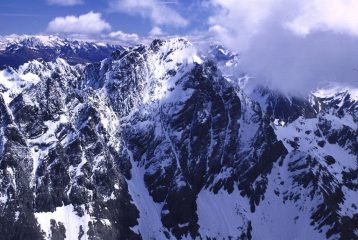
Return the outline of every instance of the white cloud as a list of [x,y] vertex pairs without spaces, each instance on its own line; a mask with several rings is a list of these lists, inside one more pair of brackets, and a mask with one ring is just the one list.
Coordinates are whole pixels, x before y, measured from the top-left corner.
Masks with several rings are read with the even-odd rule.
[[137,34],[133,33],[129,34],[130,33],[125,33],[121,31],[118,31],[114,32],[110,32],[107,36],[112,39],[121,43],[130,44],[135,44],[139,42],[140,42],[141,38]]
[[292,20],[287,22],[286,26],[294,32],[300,35],[306,35],[312,32],[317,31],[331,31],[339,33],[344,33],[358,36],[358,0],[312,0],[310,1],[302,1],[300,5],[300,10],[298,15]]
[[155,26],[170,25],[180,27],[184,27],[188,24],[188,20],[184,18],[176,11],[172,8],[168,6],[168,3],[157,0],[113,0],[111,4],[112,9],[130,14],[140,15],[145,18],[149,18]]
[[211,0],[212,5],[218,8],[217,13],[209,18],[210,32],[222,37],[222,39],[230,45],[236,45],[241,47],[239,48],[247,48],[252,37],[260,31],[267,18],[273,13],[273,9],[280,0],[239,0],[241,1],[233,0]]
[[357,68],[356,56],[358,55],[358,0],[210,0],[210,7],[216,11],[208,19],[210,33],[227,46],[241,53],[241,69],[255,78],[254,82],[267,83],[274,87],[287,91],[302,91],[306,93],[322,83],[332,81],[357,85],[357,72],[352,70]]
[[228,42],[235,42],[237,46],[243,49],[247,48],[250,43],[250,39],[271,24],[277,24],[298,35],[305,36],[312,33],[325,31],[353,35],[358,36],[358,0],[260,0],[210,0],[212,6],[217,8],[216,13],[209,18],[210,31],[215,34],[222,36],[222,39]]
[[52,5],[68,6],[79,5],[77,4],[82,4],[84,3],[83,0],[48,0],[48,3]]
[[165,34],[161,28],[157,26],[153,27],[149,33],[150,36],[161,36]]
[[58,33],[73,34],[97,34],[111,29],[110,24],[103,19],[100,13],[96,13],[92,11],[86,14],[78,16],[57,17],[50,22],[49,23],[47,29],[48,32]]

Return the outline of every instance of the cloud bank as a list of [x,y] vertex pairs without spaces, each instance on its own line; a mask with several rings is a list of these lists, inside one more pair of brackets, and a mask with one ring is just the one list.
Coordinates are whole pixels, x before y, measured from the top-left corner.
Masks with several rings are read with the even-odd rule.
[[348,34],[358,36],[358,1],[354,0],[332,0],[328,1],[322,0],[313,0],[309,1],[300,1],[298,5],[299,9],[298,15],[286,23],[287,27],[297,34],[302,35],[307,35],[316,31],[330,31],[338,33]]
[[134,33],[126,33],[122,31],[118,31],[114,32],[111,32],[107,35],[101,37],[106,38],[110,38],[113,42],[118,41],[119,43],[123,43],[127,45],[130,44],[138,44],[141,40],[140,36]]
[[208,18],[209,31],[231,49],[241,52],[241,68],[254,78],[255,82],[269,84],[283,91],[306,93],[320,85],[332,81],[347,85],[358,86],[358,72],[354,69],[358,69],[358,13],[358,1],[352,0],[260,0],[210,0],[211,5],[217,10]]

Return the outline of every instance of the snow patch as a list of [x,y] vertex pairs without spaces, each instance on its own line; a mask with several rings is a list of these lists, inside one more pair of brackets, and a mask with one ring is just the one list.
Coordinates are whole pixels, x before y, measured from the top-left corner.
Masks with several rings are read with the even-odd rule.
[[140,233],[143,239],[167,239],[163,232],[165,230],[162,224],[161,219],[161,214],[162,204],[155,203],[149,193],[145,185],[144,180],[144,175],[142,169],[138,166],[138,162],[134,161],[132,152],[127,149],[127,152],[129,155],[132,167],[131,172],[131,179],[127,180],[129,192],[132,197],[133,201],[140,213],[139,214],[138,225],[132,228],[133,231]]
[[66,205],[68,206],[57,207],[54,212],[38,212],[34,214],[41,228],[46,234],[46,239],[51,239],[51,222],[50,224],[51,219],[55,219],[57,223],[61,222],[64,226],[66,230],[66,239],[70,240],[77,239],[80,233],[80,227],[82,227],[84,234],[81,240],[88,240],[87,230],[89,230],[88,226],[88,222],[93,221],[93,220],[90,216],[86,211],[82,205],[82,209],[85,213],[84,216],[80,217],[75,212],[73,205]]

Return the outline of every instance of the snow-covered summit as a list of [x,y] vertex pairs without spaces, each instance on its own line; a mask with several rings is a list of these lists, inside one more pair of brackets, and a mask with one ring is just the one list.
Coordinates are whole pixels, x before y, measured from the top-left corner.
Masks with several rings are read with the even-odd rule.
[[358,86],[356,87],[350,86],[341,86],[338,84],[331,84],[324,87],[320,88],[319,88],[311,93],[315,96],[322,99],[337,98],[341,98],[346,96],[350,97],[353,101],[358,101]]
[[319,109],[324,111],[328,113],[334,114],[340,117],[342,117],[348,114],[352,116],[355,121],[358,122],[358,87],[350,86],[342,86],[336,83],[337,84],[332,84],[316,90],[311,94],[316,98],[311,100]]

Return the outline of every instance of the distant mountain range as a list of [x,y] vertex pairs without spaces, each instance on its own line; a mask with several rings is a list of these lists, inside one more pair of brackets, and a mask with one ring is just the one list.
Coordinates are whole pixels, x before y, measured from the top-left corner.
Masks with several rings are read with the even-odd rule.
[[39,59],[46,61],[52,61],[58,58],[64,58],[69,64],[73,65],[81,63],[90,63],[99,61],[109,56],[113,52],[121,46],[102,43],[90,42],[66,39],[55,36],[35,35],[31,36],[23,35],[20,36],[16,35],[9,35],[11,36],[0,37],[0,67],[8,66],[17,67],[29,61]]

